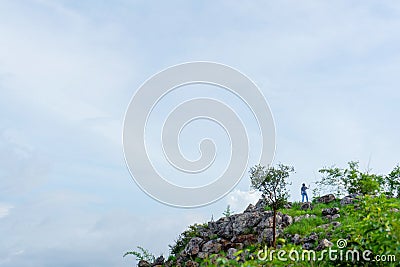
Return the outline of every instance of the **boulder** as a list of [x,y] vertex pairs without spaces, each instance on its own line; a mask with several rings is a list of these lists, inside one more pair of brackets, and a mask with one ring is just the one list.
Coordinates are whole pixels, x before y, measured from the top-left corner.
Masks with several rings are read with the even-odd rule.
[[235,253],[236,254],[238,250],[234,248],[229,248],[227,251],[227,258],[230,259],[235,259],[236,257]]
[[308,214],[304,214],[306,215],[302,215],[294,217],[294,222],[297,222],[303,219],[314,218],[317,216],[313,214],[312,215]]
[[354,203],[354,199],[346,196],[347,197],[342,198],[340,202],[340,203],[342,206],[352,204]]
[[249,213],[245,213],[239,214],[232,216],[232,230],[233,236],[244,234],[248,234],[252,229],[254,227],[258,225],[262,219],[262,213],[258,212],[253,212]]
[[340,218],[340,214],[334,214],[333,216],[332,214],[331,220],[335,220],[339,218]]
[[313,243],[318,240],[318,235],[315,233],[311,233],[309,236],[302,239],[301,240],[300,242],[303,243]]
[[266,200],[264,198],[260,198],[262,199],[259,199],[257,203],[256,203],[254,208],[255,208],[256,211],[261,211],[261,212],[265,210],[265,207],[267,204]]
[[222,250],[226,251],[226,250],[235,246],[235,244],[234,244],[230,241],[222,238],[218,238],[216,239],[218,243],[222,245]]
[[363,195],[359,193],[351,193],[353,194],[349,194],[349,195],[345,197],[353,198],[353,199],[358,197]]
[[242,235],[236,236],[230,240],[234,243],[242,243],[245,245],[243,246],[248,246],[257,242],[257,237],[253,234],[248,234],[246,235]]
[[159,257],[155,259],[154,263],[151,265],[155,266],[159,265],[163,265],[165,261],[165,259],[162,255],[160,256]]
[[236,236],[244,234],[248,234],[255,231],[255,227],[259,225],[260,222],[269,216],[270,212],[266,212],[252,211],[248,211],[240,214],[236,214],[228,217],[224,217],[215,222],[210,222],[208,223],[210,234],[215,234],[225,239],[229,240]]
[[282,217],[282,223],[284,227],[286,227],[292,224],[293,222],[293,218],[290,216],[286,214],[285,213]]
[[319,228],[327,229],[331,226],[333,226],[335,228],[340,226],[341,224],[341,223],[336,221],[332,221],[331,223],[320,225],[316,227]]
[[332,215],[331,216],[339,213],[340,211],[340,209],[336,207],[332,208],[330,208],[322,209],[322,215],[324,216],[328,215]]
[[286,202],[288,203],[284,204],[284,208],[287,209],[291,209],[292,207],[292,202]]
[[334,195],[332,194],[329,194],[325,195],[317,199],[317,202],[322,203],[329,203],[335,200],[336,199]]
[[313,244],[309,243],[304,243],[302,246],[303,249],[306,250],[311,250],[313,248]]
[[190,260],[185,263],[185,267],[198,267],[199,265],[200,264],[194,261]]
[[212,235],[212,233],[210,229],[208,228],[210,227],[205,227],[201,225],[198,225],[196,231],[197,229],[198,236],[204,239],[206,239]]
[[200,247],[203,242],[204,242],[202,238],[196,237],[192,237],[194,238],[190,239],[183,252],[186,255],[193,256],[197,255],[200,251]]
[[151,267],[151,264],[148,262],[144,260],[140,260],[138,264],[138,267]]
[[296,245],[300,244],[301,240],[301,236],[299,234],[295,234],[291,239],[292,242]]
[[245,209],[244,213],[249,212],[254,212],[255,210],[255,206],[253,204],[249,204],[247,208]]
[[[273,240],[273,229],[271,228],[267,228],[263,230],[257,238],[258,243],[264,243],[271,244]],[[282,232],[280,229],[276,229],[276,238],[278,238]]]
[[215,240],[211,240],[203,244],[201,251],[204,252],[208,253],[213,254],[219,253],[221,251],[222,245]]
[[204,259],[208,257],[209,255],[209,253],[205,252],[199,252],[197,255],[198,258]]
[[333,243],[331,242],[327,239],[322,239],[319,243],[317,247],[316,248],[317,251],[320,251],[328,248],[333,246]]
[[308,210],[308,209],[312,210],[312,206],[310,202],[305,202],[304,204],[303,202],[300,208],[302,210]]
[[[260,232],[266,228],[271,228],[273,224],[273,212],[271,211],[267,211],[262,213],[263,216],[260,222],[257,226],[256,228],[257,232]],[[281,224],[282,220],[282,217],[279,215],[282,213],[277,213],[276,219],[276,223],[277,225]]]

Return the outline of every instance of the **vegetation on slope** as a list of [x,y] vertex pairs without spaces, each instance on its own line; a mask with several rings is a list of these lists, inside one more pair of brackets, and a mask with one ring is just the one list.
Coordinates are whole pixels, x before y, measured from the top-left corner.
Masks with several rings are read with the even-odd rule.
[[[238,266],[242,267],[249,266],[400,266],[400,167],[396,166],[388,175],[379,175],[360,171],[357,163],[349,162],[349,168],[342,169],[334,167],[319,170],[324,175],[319,184],[319,189],[334,188],[335,196],[344,196],[351,193],[351,198],[345,197],[341,201],[337,199],[321,204],[316,197],[311,205],[313,209],[304,209],[302,203],[295,202],[285,208],[280,208],[280,212],[295,218],[304,218],[294,221],[290,225],[284,228],[282,233],[276,241],[277,247],[274,249],[271,243],[261,242],[254,242],[236,250],[233,257],[223,250],[205,257],[188,257],[183,261],[179,261],[180,256],[191,239],[199,237],[201,231],[198,229],[205,229],[210,226],[207,224],[191,226],[179,236],[174,245],[169,246],[171,254],[167,261],[163,260],[160,264],[146,265],[147,261],[142,261],[142,266]],[[333,221],[324,215],[325,209],[338,208],[340,216]],[[304,247],[304,242],[298,242],[299,238],[303,240],[307,239],[311,248]],[[127,253],[136,255],[138,259],[153,258],[147,254],[143,257],[134,253]],[[208,236],[208,240],[215,240],[220,237],[214,234],[213,236]],[[321,239],[328,245],[317,250],[320,245]],[[230,210],[228,216],[232,216]],[[311,238],[317,235],[317,239]],[[249,234],[253,230],[249,229]]]

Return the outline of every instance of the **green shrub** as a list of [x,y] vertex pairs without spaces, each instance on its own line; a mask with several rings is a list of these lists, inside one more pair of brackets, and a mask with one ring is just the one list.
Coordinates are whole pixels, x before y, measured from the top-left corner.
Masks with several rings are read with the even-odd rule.
[[135,256],[137,261],[143,260],[151,263],[155,261],[155,256],[152,254],[146,249],[140,246],[137,246],[137,249],[140,251],[133,251],[127,252],[122,256],[124,257],[128,255],[133,255]]
[[334,189],[337,197],[342,196],[346,193],[353,194],[375,194],[380,191],[383,179],[383,176],[375,174],[371,174],[368,172],[361,172],[359,169],[359,163],[353,161],[348,163],[349,168],[345,169],[341,169],[336,167],[326,168],[321,169],[318,171],[324,175],[321,181],[316,182],[318,189],[313,193],[317,194],[321,194],[321,190]]

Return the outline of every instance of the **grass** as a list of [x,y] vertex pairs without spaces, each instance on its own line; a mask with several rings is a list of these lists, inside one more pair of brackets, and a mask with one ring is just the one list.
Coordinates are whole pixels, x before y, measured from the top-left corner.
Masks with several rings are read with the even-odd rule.
[[340,202],[339,200],[335,200],[331,202],[326,204],[324,203],[312,203],[313,210],[301,210],[301,202],[295,202],[292,204],[292,208],[288,209],[284,209],[280,210],[283,214],[287,214],[293,217],[309,214],[310,215],[322,216],[322,209],[329,208],[337,207],[341,208]]
[[326,231],[322,228],[317,228],[317,226],[328,223],[329,221],[320,217],[314,217],[310,218],[306,218],[292,224],[286,228],[284,229],[284,233],[293,235],[296,234],[303,236],[312,232],[322,232]]

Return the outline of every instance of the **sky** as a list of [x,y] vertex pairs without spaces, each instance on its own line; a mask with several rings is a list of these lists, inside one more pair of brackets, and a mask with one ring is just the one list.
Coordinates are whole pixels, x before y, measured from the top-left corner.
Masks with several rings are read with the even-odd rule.
[[[134,266],[134,257],[121,258],[125,252],[142,246],[154,253],[168,255],[168,247],[189,224],[200,223],[221,217],[228,204],[236,212],[241,212],[248,204],[256,202],[259,194],[249,191],[249,179],[246,175],[233,191],[218,202],[196,209],[182,209],[163,205],[142,192],[130,175],[125,163],[122,146],[122,128],[125,111],[136,89],[152,75],[172,65],[192,61],[213,61],[232,66],[247,75],[259,86],[271,108],[276,128],[276,148],[274,161],[295,166],[296,172],[291,178],[291,201],[300,201],[299,186],[304,182],[311,185],[319,178],[318,169],[335,164],[343,168],[349,160],[359,160],[361,169],[387,174],[399,161],[400,65],[400,4],[396,1],[250,1],[239,3],[232,1],[93,1],[3,0],[0,4],[0,266],[78,266]],[[190,133],[197,132],[199,138],[208,133],[200,123],[183,137],[185,156],[196,158],[198,151]],[[169,97],[161,108],[171,107],[183,95]],[[223,139],[224,133],[211,125],[216,139]],[[221,94],[220,98],[240,108],[230,96]],[[247,122],[251,130],[255,123]],[[253,157],[249,164],[256,164]]]

